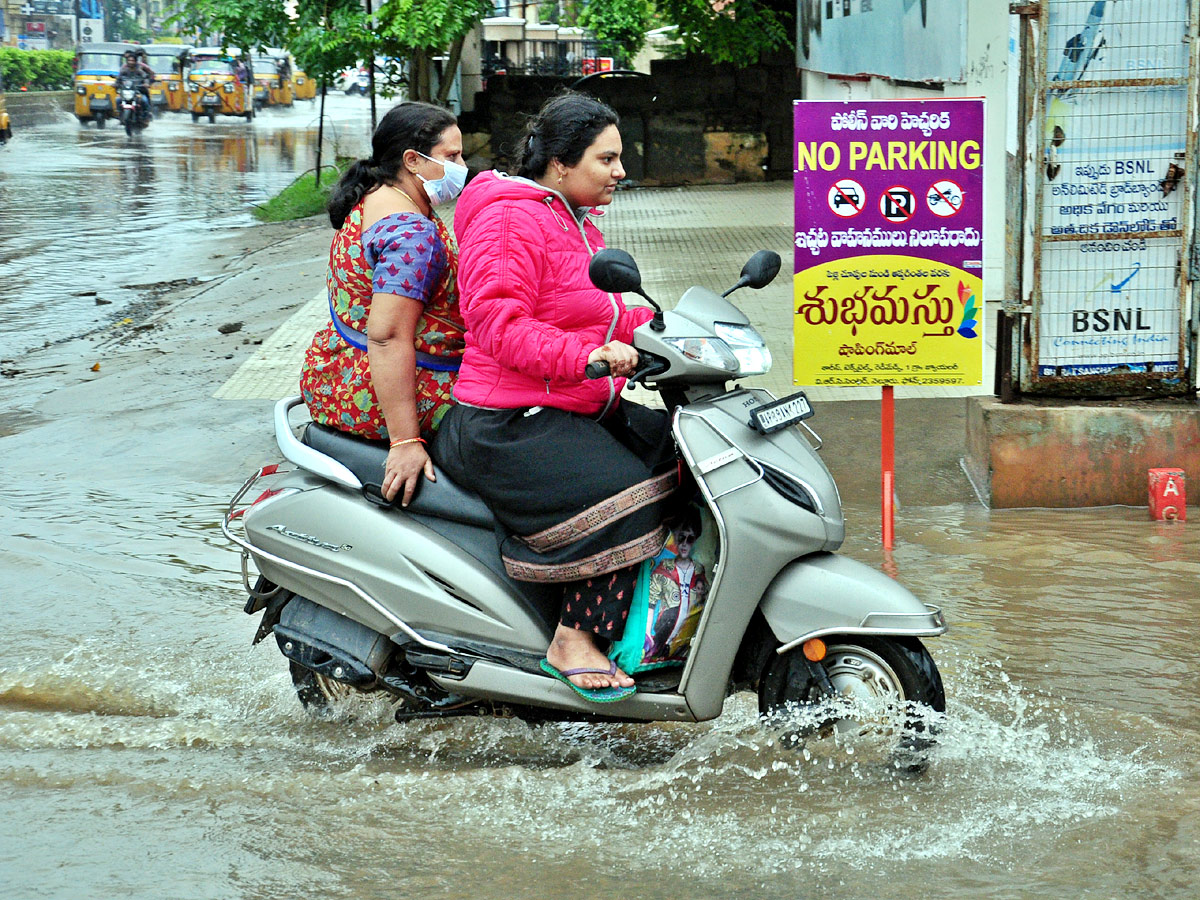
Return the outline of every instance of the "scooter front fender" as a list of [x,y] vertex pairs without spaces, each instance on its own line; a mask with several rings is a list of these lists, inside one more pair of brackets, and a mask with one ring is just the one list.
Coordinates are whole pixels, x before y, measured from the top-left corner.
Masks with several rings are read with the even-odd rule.
[[764,617],[781,646],[778,652],[783,653],[811,638],[832,634],[936,636],[945,632],[947,627],[941,610],[923,603],[901,584],[870,567],[849,558],[832,553],[817,553],[797,559],[782,569],[765,591],[760,604]]

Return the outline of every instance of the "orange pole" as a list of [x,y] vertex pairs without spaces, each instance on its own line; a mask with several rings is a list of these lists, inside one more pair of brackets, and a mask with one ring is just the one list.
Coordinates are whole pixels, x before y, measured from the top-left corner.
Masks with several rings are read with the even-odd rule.
[[881,408],[881,460],[882,482],[882,536],[884,550],[893,550],[894,530],[894,390],[892,385],[886,385],[882,387]]

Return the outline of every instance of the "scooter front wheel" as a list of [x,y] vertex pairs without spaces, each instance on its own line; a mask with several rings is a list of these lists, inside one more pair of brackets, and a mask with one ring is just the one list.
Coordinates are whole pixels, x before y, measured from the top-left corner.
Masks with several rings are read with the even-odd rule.
[[915,638],[883,638],[853,635],[827,637],[825,655],[819,662],[809,662],[800,648],[770,661],[759,685],[759,712],[782,725],[784,744],[797,744],[812,736],[837,736],[838,740],[862,737],[879,743],[895,765],[915,774],[926,769],[937,734],[937,715],[945,711],[945,695],[939,671],[924,646]]

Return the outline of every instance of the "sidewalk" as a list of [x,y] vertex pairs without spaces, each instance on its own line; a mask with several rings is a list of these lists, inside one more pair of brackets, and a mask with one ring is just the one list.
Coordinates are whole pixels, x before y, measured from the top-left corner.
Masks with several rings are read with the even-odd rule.
[[[744,262],[758,249],[773,249],[783,257],[783,268],[774,283],[760,291],[744,289],[731,296],[766,339],[774,358],[773,370],[765,376],[742,380],[783,396],[804,388],[813,401],[875,400],[881,395],[879,387],[831,387],[797,386],[792,383],[792,346],[793,196],[790,182],[771,182],[766,184],[629,190],[619,193],[600,224],[608,246],[628,250],[638,262],[645,291],[668,310],[693,283],[722,292],[735,282]],[[313,272],[313,298],[283,323],[214,395],[217,399],[276,399],[296,393],[302,357],[315,331],[329,319],[322,272]],[[995,316],[995,304],[987,304],[982,321],[986,343],[982,387],[896,387],[895,398],[946,398],[990,394],[995,342],[989,327]]]

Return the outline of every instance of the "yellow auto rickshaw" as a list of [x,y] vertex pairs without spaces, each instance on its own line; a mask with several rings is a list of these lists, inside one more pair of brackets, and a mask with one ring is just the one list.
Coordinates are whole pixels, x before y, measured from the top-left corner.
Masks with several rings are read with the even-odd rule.
[[189,64],[186,79],[187,92],[186,107],[194,122],[205,115],[212,124],[218,114],[243,117],[249,121],[254,117],[253,70],[249,60],[244,60],[238,48],[205,47],[192,49],[188,54]]
[[3,77],[0,74],[0,144],[4,143],[12,137],[11,123],[9,115],[7,111],[5,102]]
[[81,124],[94,121],[98,128],[103,128],[107,119],[116,117],[116,80],[126,52],[139,49],[135,44],[108,42],[79,44],[75,57],[73,82],[74,98],[74,112]]
[[310,78],[305,72],[295,65],[289,52],[289,60],[292,64],[293,93],[296,100],[315,100],[317,87],[315,79]]
[[294,98],[291,66],[288,54],[284,51],[272,48],[268,48],[254,57],[256,92],[256,101],[260,101],[259,106],[291,106]]
[[152,110],[157,114],[165,110],[176,112],[183,111],[185,106],[184,73],[187,63],[187,55],[191,48],[185,45],[175,44],[150,44],[141,46],[145,53],[145,62],[155,71],[156,81],[149,87]]

